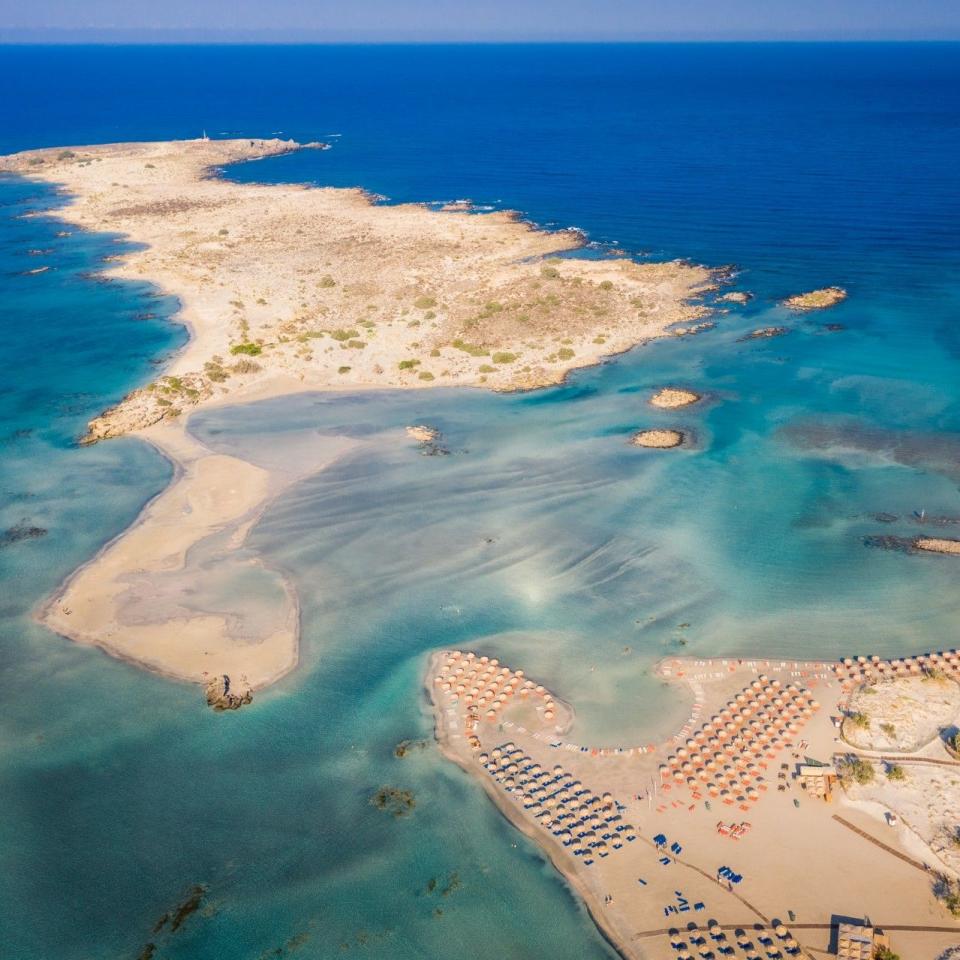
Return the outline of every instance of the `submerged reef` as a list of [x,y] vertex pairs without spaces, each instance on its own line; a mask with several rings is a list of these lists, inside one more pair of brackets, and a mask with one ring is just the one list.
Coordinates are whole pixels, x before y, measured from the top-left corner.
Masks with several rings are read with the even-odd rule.
[[371,796],[370,803],[379,810],[390,813],[397,818],[405,816],[414,809],[416,802],[414,796],[411,791],[389,786],[382,786]]
[[46,535],[48,531],[44,528],[30,524],[23,520],[18,523],[8,528],[0,534],[0,548],[7,547],[23,541],[29,540],[38,539]]

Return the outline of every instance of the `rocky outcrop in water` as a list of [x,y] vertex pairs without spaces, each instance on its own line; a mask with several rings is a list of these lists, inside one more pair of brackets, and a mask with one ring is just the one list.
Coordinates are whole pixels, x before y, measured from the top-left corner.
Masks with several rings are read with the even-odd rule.
[[767,339],[786,335],[790,332],[789,328],[781,326],[770,326],[768,327],[760,328],[749,333],[739,339],[740,342],[761,339]]
[[229,676],[225,674],[211,679],[207,684],[205,689],[207,704],[217,711],[235,710],[252,702],[252,691],[249,686],[245,685],[238,687],[232,685]]
[[681,446],[684,442],[684,435],[681,431],[669,429],[656,429],[637,432],[630,440],[631,445],[655,449],[667,449]]
[[846,299],[847,293],[845,289],[837,286],[831,286],[788,297],[781,303],[792,310],[805,311],[828,308]]

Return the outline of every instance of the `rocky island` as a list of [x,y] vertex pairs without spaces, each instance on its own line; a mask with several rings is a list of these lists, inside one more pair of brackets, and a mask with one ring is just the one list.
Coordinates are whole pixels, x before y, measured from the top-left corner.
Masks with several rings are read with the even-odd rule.
[[630,445],[654,449],[666,449],[678,447],[684,443],[685,437],[681,431],[672,429],[653,429],[636,432],[630,439]]
[[783,305],[790,309],[798,311],[808,311],[828,308],[846,299],[847,291],[843,288],[836,285],[822,288],[788,297],[783,301]]
[[701,399],[701,395],[687,389],[671,387],[666,387],[659,390],[650,398],[650,405],[662,409],[673,409],[688,406],[696,403]]

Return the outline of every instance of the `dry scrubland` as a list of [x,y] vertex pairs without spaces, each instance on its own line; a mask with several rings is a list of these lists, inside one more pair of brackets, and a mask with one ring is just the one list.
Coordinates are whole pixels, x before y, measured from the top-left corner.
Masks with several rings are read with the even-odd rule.
[[295,143],[275,140],[196,141],[126,144],[33,151],[0,159],[0,168],[61,184],[71,200],[57,215],[89,229],[116,232],[146,246],[107,265],[106,275],[148,280],[181,299],[181,319],[191,327],[192,340],[167,373],[91,423],[90,440],[132,432],[210,401],[236,401],[308,388],[473,384],[502,389],[522,389],[559,382],[569,369],[590,364],[653,337],[698,330],[706,309],[688,302],[714,285],[707,269],[681,262],[637,264],[627,260],[562,260],[552,255],[580,247],[583,238],[574,232],[545,233],[504,212],[477,215],[457,209],[440,212],[419,205],[379,206],[360,190],[230,183],[209,175],[211,168],[299,149]]
[[921,677],[890,680],[861,686],[851,697],[848,713],[843,722],[843,736],[852,745],[862,750],[912,753],[934,740],[944,728],[951,726],[960,716],[960,686],[952,679],[935,675],[926,675]]

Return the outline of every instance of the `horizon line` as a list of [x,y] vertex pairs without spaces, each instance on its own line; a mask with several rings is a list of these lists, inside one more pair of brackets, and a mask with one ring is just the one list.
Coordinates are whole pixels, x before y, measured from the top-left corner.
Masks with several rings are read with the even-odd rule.
[[910,34],[876,31],[854,35],[799,32],[792,35],[760,33],[754,34],[732,31],[729,35],[661,33],[631,36],[599,34],[593,37],[573,37],[551,34],[506,36],[491,35],[418,37],[414,36],[341,35],[311,36],[312,30],[289,27],[261,30],[235,30],[216,28],[39,28],[5,27],[0,24],[0,46],[168,46],[172,45],[273,46],[492,46],[547,45],[554,46],[699,44],[704,45],[733,44],[960,44],[960,32],[947,36],[921,32]]

